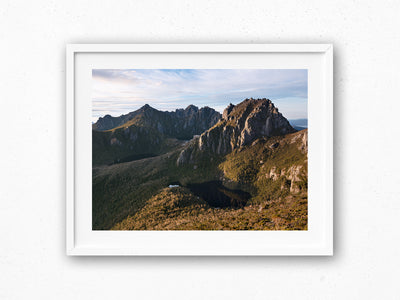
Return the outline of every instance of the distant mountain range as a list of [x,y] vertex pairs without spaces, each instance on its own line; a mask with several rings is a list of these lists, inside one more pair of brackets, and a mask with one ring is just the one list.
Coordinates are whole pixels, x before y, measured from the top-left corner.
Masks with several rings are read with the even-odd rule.
[[288,119],[289,123],[297,130],[302,130],[308,128],[308,119]]

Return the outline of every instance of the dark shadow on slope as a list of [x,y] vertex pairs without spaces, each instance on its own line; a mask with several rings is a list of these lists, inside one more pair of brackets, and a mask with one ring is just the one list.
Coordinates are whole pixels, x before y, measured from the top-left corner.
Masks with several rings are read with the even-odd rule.
[[239,190],[232,190],[227,188],[222,185],[221,181],[211,181],[207,182],[194,184],[188,184],[187,186],[195,195],[200,197],[204,199],[211,207],[226,208],[240,208],[244,207],[251,196],[249,193]]

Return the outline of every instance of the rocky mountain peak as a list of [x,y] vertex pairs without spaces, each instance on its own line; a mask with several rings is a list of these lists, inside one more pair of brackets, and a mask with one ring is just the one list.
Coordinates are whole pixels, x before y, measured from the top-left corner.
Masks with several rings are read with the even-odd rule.
[[152,109],[152,108],[149,104],[146,104],[140,108],[143,110]]
[[148,104],[145,104],[145,105],[141,107],[138,111],[138,112],[149,113],[150,113],[150,114],[159,112],[159,111]]
[[265,98],[259,99],[248,98],[237,105],[230,104],[224,111],[221,120],[214,126],[202,134],[198,139],[183,150],[178,160],[178,164],[183,163],[188,160],[190,161],[196,151],[209,151],[216,154],[224,155],[237,148],[250,144],[257,139],[283,135],[297,131],[290,125],[288,121],[278,110],[274,105],[271,100]]
[[224,109],[222,117],[224,120],[228,120],[228,116],[231,112],[235,106],[231,103],[230,103],[226,109],[225,107],[225,111]]
[[295,131],[286,119],[282,115],[274,105],[271,100],[265,98],[257,99],[250,98],[245,100],[236,106],[229,105],[225,111],[225,126],[233,126],[240,132],[240,136],[238,138],[239,146],[245,145],[261,137],[268,137],[287,134]]
[[186,107],[185,112],[189,112],[194,113],[198,112],[198,110],[199,110],[197,106],[193,105],[190,105]]

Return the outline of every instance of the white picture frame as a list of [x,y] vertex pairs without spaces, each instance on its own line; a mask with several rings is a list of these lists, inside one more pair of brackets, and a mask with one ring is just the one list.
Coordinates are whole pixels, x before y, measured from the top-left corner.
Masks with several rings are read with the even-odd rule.
[[[89,255],[184,256],[255,256],[308,255],[328,256],[333,255],[333,46],[329,44],[69,44],[66,49],[66,243],[66,255]],[[309,100],[308,107],[309,129],[309,223],[307,231],[91,231],[91,179],[91,142],[87,135],[91,128],[91,114],[90,81],[92,68],[134,68],[308,68]]]

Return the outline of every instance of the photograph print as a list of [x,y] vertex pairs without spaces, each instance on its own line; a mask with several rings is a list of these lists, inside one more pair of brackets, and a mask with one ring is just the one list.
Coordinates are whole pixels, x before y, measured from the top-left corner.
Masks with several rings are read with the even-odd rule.
[[308,69],[92,69],[92,230],[308,230]]

